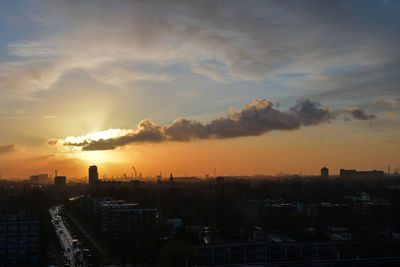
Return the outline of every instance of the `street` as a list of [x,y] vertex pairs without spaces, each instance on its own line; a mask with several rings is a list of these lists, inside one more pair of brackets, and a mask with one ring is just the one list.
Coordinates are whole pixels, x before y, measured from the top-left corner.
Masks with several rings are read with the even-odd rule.
[[59,212],[63,205],[61,205],[50,208],[49,210],[52,220],[53,226],[54,224],[54,229],[59,238],[61,245],[64,250],[64,262],[67,266],[69,264],[72,266],[81,266],[81,261],[77,255],[79,253],[79,249],[77,243],[77,241],[73,239],[69,230],[65,225]]

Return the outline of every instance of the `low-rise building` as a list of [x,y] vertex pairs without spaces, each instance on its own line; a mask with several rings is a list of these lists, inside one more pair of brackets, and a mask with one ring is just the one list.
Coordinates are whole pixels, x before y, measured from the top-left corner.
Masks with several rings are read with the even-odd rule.
[[50,182],[50,180],[48,174],[38,174],[30,176],[29,182],[35,184],[49,184]]
[[321,229],[325,229],[329,227],[347,227],[350,222],[352,213],[351,212],[351,208],[348,204],[338,203],[318,203],[314,204],[309,204],[307,210],[307,214],[311,216],[313,226]]
[[276,266],[342,266],[376,266],[385,263],[389,263],[388,266],[397,266],[400,262],[400,260],[396,257],[400,248],[400,242],[394,241],[390,241],[384,244],[386,249],[385,254],[390,257],[379,256],[371,257],[367,251],[378,251],[382,244],[373,243],[364,244],[351,242],[346,240],[321,242],[288,242],[279,240],[278,242],[261,241],[245,242],[217,243],[201,244],[197,246],[201,259],[201,266],[263,266],[267,265]]
[[341,169],[340,172],[340,178],[348,179],[353,178],[380,178],[384,176],[384,172],[382,171],[373,170],[371,171],[358,171],[354,169],[350,170]]
[[362,224],[376,228],[379,230],[392,230],[393,226],[393,217],[392,208],[389,199],[373,199],[370,195],[365,193],[361,193],[360,195],[356,196],[346,197],[349,203],[352,207],[353,213],[353,217],[361,219]]

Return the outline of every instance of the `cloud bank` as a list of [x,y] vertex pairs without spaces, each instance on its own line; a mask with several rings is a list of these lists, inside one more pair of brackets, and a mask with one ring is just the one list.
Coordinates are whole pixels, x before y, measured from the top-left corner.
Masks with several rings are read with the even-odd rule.
[[177,118],[173,123],[162,126],[154,123],[149,120],[144,120],[139,123],[137,130],[107,130],[114,131],[114,137],[93,139],[89,136],[85,137],[71,137],[55,142],[52,139],[48,144],[57,144],[69,147],[79,147],[83,150],[111,150],[129,144],[151,143],[172,142],[170,141],[188,142],[192,140],[221,139],[254,136],[258,136],[274,130],[294,130],[304,127],[318,125],[329,122],[344,113],[349,115],[356,120],[368,120],[376,117],[373,115],[369,115],[359,108],[347,108],[343,110],[333,110],[330,108],[309,100],[301,100],[288,110],[284,111],[278,110],[273,101],[262,99],[255,99],[252,103],[244,105],[240,111],[236,111],[232,110],[226,115],[213,120],[206,124],[197,121],[184,118]]
[[[141,69],[136,62],[147,61],[168,64],[175,62],[183,63],[195,73],[207,76],[218,81],[226,81],[232,78],[250,80],[264,79],[278,73],[308,72],[318,76],[312,81],[319,89],[321,84],[319,79],[327,79],[329,83],[328,89],[332,91],[341,90],[358,93],[371,87],[376,93],[376,85],[389,93],[397,92],[399,55],[397,45],[400,37],[398,31],[399,19],[392,6],[385,1],[379,2],[351,1],[249,1],[245,3],[241,1],[157,1],[55,1],[41,0],[35,2],[37,15],[31,23],[41,27],[53,26],[46,33],[7,44],[9,59],[0,64],[0,86],[8,91],[37,91],[49,89],[65,74],[74,69],[83,70],[103,83],[120,86],[136,81],[150,80],[171,81],[170,73],[155,73],[147,69]],[[349,75],[339,79],[332,73],[320,74],[321,70],[343,67],[354,66],[354,71],[345,70]],[[365,75],[369,71],[374,75]]]

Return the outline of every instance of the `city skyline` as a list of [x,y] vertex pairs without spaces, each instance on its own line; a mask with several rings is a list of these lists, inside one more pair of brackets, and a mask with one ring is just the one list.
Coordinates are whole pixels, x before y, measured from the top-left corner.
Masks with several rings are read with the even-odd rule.
[[98,165],[100,177],[126,175],[131,177],[132,165],[145,176],[159,173],[194,176],[213,175],[215,167],[218,175],[247,175],[284,173],[318,175],[323,166],[328,167],[331,174],[338,174],[340,169],[383,170],[399,168],[400,97],[399,74],[400,5],[395,1],[321,1],[221,2],[210,1],[177,3],[173,1],[117,1],[79,2],[42,0],[0,3],[0,174],[2,178],[26,178],[36,173],[52,174],[56,170],[68,177],[86,177],[88,165]]

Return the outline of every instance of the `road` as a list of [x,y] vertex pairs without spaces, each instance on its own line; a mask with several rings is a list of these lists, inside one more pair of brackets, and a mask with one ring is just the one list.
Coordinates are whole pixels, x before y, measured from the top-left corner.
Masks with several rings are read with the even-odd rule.
[[89,234],[77,219],[71,214],[69,214],[69,217],[71,220],[83,235],[86,236],[87,240],[94,246],[101,255],[102,257],[106,257],[107,255],[107,250],[95,239],[93,235],[89,235]]
[[56,206],[49,209],[49,212],[54,223],[54,228],[61,242],[61,244],[64,250],[64,258],[69,258],[71,266],[80,266],[80,264],[78,264],[77,257],[76,259],[75,254],[78,249],[73,247],[73,243],[72,241],[73,239],[69,230],[62,221],[61,214],[58,214],[59,209],[62,208],[62,205],[58,205],[60,206]]

